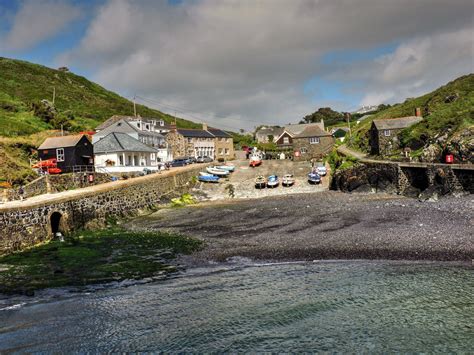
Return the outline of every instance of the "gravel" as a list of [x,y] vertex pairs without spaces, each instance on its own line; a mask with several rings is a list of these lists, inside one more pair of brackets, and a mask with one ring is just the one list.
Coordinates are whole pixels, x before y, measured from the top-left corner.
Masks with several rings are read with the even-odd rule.
[[325,191],[325,192],[271,197],[249,200],[211,202],[178,209],[164,209],[146,217],[136,219],[128,223],[129,229],[172,230],[202,239],[206,242],[206,248],[192,255],[195,262],[224,261],[236,256],[262,260],[281,261],[331,259],[382,259],[460,261],[471,263],[474,258],[474,200],[472,195],[456,198],[445,198],[435,202],[421,202],[417,200],[390,195],[372,194],[347,194],[339,192]]

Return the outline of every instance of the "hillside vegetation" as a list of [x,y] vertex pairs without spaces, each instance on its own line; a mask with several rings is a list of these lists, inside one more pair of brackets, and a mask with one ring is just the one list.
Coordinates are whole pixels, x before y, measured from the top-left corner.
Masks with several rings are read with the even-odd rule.
[[[68,131],[75,132],[93,129],[102,122],[114,115],[133,115],[133,103],[126,99],[74,73],[57,70],[28,62],[0,57],[0,180],[7,180],[11,182],[22,182],[33,174],[29,168],[29,158],[36,147],[49,135],[57,134],[56,130],[63,128]],[[137,113],[144,117],[160,118],[169,123],[173,122],[175,118],[159,111],[137,104]],[[201,128],[200,124],[177,118],[177,127],[188,128]],[[53,99],[53,87],[56,93],[54,107],[51,103]],[[45,105],[41,100],[49,100]]]
[[396,104],[371,116],[355,127],[350,145],[363,151],[369,152],[369,131],[371,124],[374,119],[394,118],[414,115],[415,108],[421,107],[423,115],[423,121],[402,131],[400,138],[403,147],[408,147],[412,149],[414,157],[426,160],[439,160],[443,151],[450,150],[461,160],[466,159],[466,153],[469,161],[469,150],[472,146],[474,137],[474,73],[461,77],[423,96],[407,99],[404,103]]

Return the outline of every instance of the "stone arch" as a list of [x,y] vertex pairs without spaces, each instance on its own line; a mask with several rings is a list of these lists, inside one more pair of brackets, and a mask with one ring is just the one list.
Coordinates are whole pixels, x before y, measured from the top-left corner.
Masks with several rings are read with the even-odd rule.
[[48,222],[48,230],[51,235],[55,236],[57,232],[62,232],[60,233],[64,234],[68,232],[68,218],[67,213],[60,211],[54,211],[49,215]]

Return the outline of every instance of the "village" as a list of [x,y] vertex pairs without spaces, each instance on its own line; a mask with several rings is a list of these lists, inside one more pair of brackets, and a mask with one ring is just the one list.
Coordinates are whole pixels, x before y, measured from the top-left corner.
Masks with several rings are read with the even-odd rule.
[[[299,177],[297,186],[306,181],[310,184],[318,184],[324,180],[324,186],[329,187],[330,167],[326,162],[326,157],[350,135],[351,123],[327,128],[324,122],[291,124],[283,126],[260,126],[253,134],[254,147],[235,145],[231,133],[221,129],[209,127],[204,122],[201,129],[179,129],[175,123],[166,123],[163,119],[135,116],[114,115],[96,127],[95,131],[88,131],[77,134],[66,134],[58,131],[56,136],[47,138],[37,149],[38,160],[32,163],[32,169],[38,174],[38,178],[27,184],[11,190],[4,189],[2,201],[21,200],[40,194],[55,192],[141,176],[195,163],[209,163],[197,177],[201,182],[218,182],[221,177],[227,178],[237,163],[239,169],[248,170],[248,166],[260,166],[263,160],[286,160],[286,168],[279,168],[278,163],[255,170],[255,174],[241,178],[232,178],[231,183],[238,186],[272,187],[280,185],[293,186],[296,180],[294,175],[304,170],[303,181]],[[421,111],[418,107],[412,116],[408,117],[374,120],[370,130],[370,145],[373,156],[383,157],[398,149],[400,145],[398,135],[401,130],[422,121]],[[368,115],[351,124],[357,125]],[[297,191],[288,189],[284,193]],[[357,156],[359,152],[350,152]]]

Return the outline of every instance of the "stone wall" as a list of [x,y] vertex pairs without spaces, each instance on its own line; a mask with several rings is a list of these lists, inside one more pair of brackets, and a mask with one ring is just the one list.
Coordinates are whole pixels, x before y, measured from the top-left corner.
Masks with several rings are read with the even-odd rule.
[[332,177],[331,186],[332,190],[339,190],[347,192],[383,192],[400,194],[411,197],[429,198],[451,194],[464,193],[474,193],[474,171],[470,170],[454,169],[450,166],[434,164],[426,167],[402,167],[396,162],[391,163],[387,162],[364,162],[358,164],[351,168],[344,170],[335,172]]
[[[41,196],[22,202],[18,202],[12,207],[7,204],[0,207],[0,254],[23,249],[49,239],[58,231],[66,233],[77,229],[103,225],[107,218],[133,216],[154,208],[163,200],[182,193],[192,187],[191,180],[204,167],[201,165],[182,168],[161,174],[154,174],[128,180],[117,181],[91,187],[69,191],[56,196],[52,195]],[[60,216],[58,226],[53,220]]]

